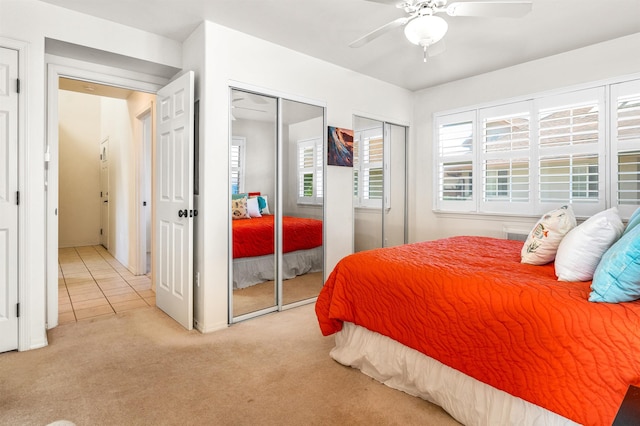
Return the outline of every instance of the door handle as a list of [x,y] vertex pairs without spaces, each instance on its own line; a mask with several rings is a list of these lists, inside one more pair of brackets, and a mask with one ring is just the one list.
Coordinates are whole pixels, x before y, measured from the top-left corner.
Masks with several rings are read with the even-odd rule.
[[189,216],[188,215],[188,210],[186,209],[182,210],[179,210],[178,214],[180,218],[185,217]]

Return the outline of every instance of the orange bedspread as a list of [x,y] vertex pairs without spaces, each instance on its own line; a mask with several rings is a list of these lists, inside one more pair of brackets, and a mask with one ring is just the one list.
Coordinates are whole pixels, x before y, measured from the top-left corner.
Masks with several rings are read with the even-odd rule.
[[[274,254],[274,215],[265,215],[260,217],[232,221],[233,239],[233,258],[253,257]],[[322,221],[314,219],[283,216],[283,252],[286,253],[294,251],[311,249],[322,245]]]
[[316,303],[316,311],[322,333],[328,335],[340,330],[345,320],[387,336],[479,380],[580,423],[588,425],[611,425],[629,384],[640,385],[640,303],[600,304],[587,302],[591,282],[557,282],[553,265],[536,266],[519,263],[522,242],[478,237],[454,237],[446,239],[358,253],[342,259],[331,274]]

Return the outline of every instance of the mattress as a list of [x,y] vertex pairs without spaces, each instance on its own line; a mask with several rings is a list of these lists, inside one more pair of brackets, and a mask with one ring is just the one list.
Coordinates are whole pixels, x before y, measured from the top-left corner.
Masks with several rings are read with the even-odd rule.
[[520,263],[521,242],[480,237],[454,237],[446,239],[357,253],[341,260],[331,273],[316,302],[316,311],[322,332],[327,335],[340,331],[346,321],[388,337],[481,382],[578,423],[590,425],[611,424],[630,384],[640,385],[640,302],[601,304],[587,302],[591,282],[558,282],[552,264],[537,266]]
[[[264,215],[256,218],[232,220],[233,259],[268,255],[274,253],[274,215]],[[283,244],[283,253],[287,253],[300,250],[306,250],[321,246],[323,241],[322,221],[317,219],[283,216],[282,220]]]
[[557,414],[506,393],[462,373],[436,360],[380,334],[347,322],[335,338],[336,345],[330,352],[331,357],[341,364],[357,368],[365,374],[390,387],[424,399],[440,406],[459,422],[468,426],[525,425],[564,426],[576,425],[576,423]]

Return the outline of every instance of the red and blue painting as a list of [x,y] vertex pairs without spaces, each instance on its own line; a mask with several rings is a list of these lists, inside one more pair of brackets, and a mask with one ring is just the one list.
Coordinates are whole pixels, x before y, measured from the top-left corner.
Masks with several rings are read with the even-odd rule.
[[328,126],[328,151],[327,164],[336,166],[353,167],[353,146],[354,134],[353,130],[345,129],[336,127]]

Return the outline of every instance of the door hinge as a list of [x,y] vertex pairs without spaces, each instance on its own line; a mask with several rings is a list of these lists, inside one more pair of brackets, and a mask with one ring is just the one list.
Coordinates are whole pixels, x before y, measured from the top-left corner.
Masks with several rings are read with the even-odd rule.
[[17,93],[20,93],[20,79],[15,80],[17,81],[16,87]]
[[16,191],[16,205],[19,205],[20,203],[20,192],[18,191]]
[[16,309],[17,317],[20,317],[20,303],[17,303],[16,305]]

